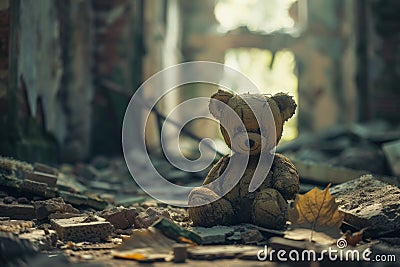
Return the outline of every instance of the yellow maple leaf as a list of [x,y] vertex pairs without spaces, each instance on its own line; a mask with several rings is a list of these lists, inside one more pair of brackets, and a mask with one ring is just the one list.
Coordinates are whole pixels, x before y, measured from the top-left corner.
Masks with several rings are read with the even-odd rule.
[[294,208],[290,209],[288,214],[292,229],[296,229],[301,228],[310,230],[310,241],[313,240],[313,232],[323,233],[333,238],[340,238],[340,227],[343,221],[344,215],[338,211],[338,205],[335,201],[335,198],[329,193],[330,183],[323,191],[315,187],[304,195],[297,195],[294,204]]

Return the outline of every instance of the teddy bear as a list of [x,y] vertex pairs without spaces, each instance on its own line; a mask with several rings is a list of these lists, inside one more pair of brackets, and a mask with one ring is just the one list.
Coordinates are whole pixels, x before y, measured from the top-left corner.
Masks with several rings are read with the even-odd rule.
[[[211,227],[217,225],[232,225],[242,223],[252,223],[259,226],[272,229],[281,229],[286,225],[288,209],[288,200],[294,199],[300,188],[298,172],[295,167],[287,157],[273,152],[275,147],[281,139],[284,123],[294,115],[297,106],[292,97],[284,93],[279,93],[272,96],[261,94],[243,94],[239,95],[221,89],[211,96],[209,107],[210,112],[220,123],[220,130],[225,141],[232,153],[224,156],[211,168],[201,187],[194,188],[189,195],[189,204],[188,213],[195,226]],[[259,162],[262,158],[263,153],[271,153],[271,167],[261,174],[262,178],[261,183],[253,192],[249,192],[249,186],[258,165],[263,167],[263,162]],[[235,160],[240,163],[243,157],[247,157],[247,162],[240,178],[234,167],[228,169],[229,162]],[[225,186],[229,186],[236,177],[237,183],[225,194],[221,194]],[[265,105],[269,105],[273,120],[264,115],[269,108]],[[232,120],[232,113],[236,114],[240,120]],[[213,182],[219,182],[213,187],[206,187]],[[273,139],[269,133],[274,132]]]

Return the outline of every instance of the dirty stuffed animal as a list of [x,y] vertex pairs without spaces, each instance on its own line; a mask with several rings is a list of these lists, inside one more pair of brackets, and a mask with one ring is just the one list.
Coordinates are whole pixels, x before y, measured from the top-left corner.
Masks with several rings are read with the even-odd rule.
[[[278,144],[282,135],[283,125],[295,113],[296,105],[292,97],[283,93],[279,93],[273,96],[269,96],[258,94],[248,94],[238,95],[222,90],[220,90],[211,97],[209,108],[213,116],[220,121],[220,129],[226,143],[234,153],[222,157],[213,167],[208,174],[203,184],[205,186],[193,189],[189,196],[189,206],[188,213],[194,225],[208,227],[216,225],[231,225],[241,223],[253,223],[260,226],[273,229],[280,229],[285,225],[287,218],[287,200],[293,199],[299,190],[299,182],[298,173],[293,164],[284,156],[276,153],[271,156],[272,164],[268,172],[263,174],[263,183],[253,192],[249,192],[249,186],[261,155],[267,153]],[[231,179],[239,174],[232,168],[227,168],[229,162],[237,157],[241,157],[246,153],[248,159],[247,166],[236,185],[224,195],[220,192],[225,185],[229,185]],[[273,123],[262,115],[267,108],[266,102],[269,106],[273,117]],[[274,138],[270,138],[262,133],[271,133],[268,128],[275,127],[275,133]],[[229,119],[234,111],[241,121]],[[217,187],[208,187],[209,183],[218,180]],[[254,112],[258,114],[259,110],[261,115],[254,115]]]

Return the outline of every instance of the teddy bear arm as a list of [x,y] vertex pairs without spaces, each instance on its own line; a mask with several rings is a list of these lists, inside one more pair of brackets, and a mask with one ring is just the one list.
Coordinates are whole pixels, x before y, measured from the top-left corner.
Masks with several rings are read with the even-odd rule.
[[[234,210],[231,204],[228,200],[219,197],[215,192],[208,188],[200,187],[192,190],[189,196],[189,205],[188,212],[189,216],[192,220],[194,226],[210,227],[216,225],[227,225],[235,223],[235,215]],[[209,204],[202,204],[207,203]]]
[[286,200],[294,199],[296,195],[300,189],[298,172],[292,162],[286,157],[280,154],[276,154],[274,159],[273,168],[273,188],[279,191]]
[[212,167],[203,183],[203,185],[206,185],[214,181],[220,177],[225,170],[229,162],[229,155],[225,155]]

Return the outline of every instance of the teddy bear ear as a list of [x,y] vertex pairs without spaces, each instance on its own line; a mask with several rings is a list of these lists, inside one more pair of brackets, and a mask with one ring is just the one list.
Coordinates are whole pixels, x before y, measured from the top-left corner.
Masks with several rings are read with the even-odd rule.
[[209,105],[209,109],[211,113],[215,118],[219,120],[221,116],[221,112],[224,106],[223,102],[224,103],[227,104],[230,99],[235,95],[227,91],[220,89],[217,92],[211,96],[211,99]]
[[292,97],[287,94],[283,93],[278,93],[271,97],[277,104],[282,114],[284,121],[286,121],[294,115],[297,106],[296,104]]

